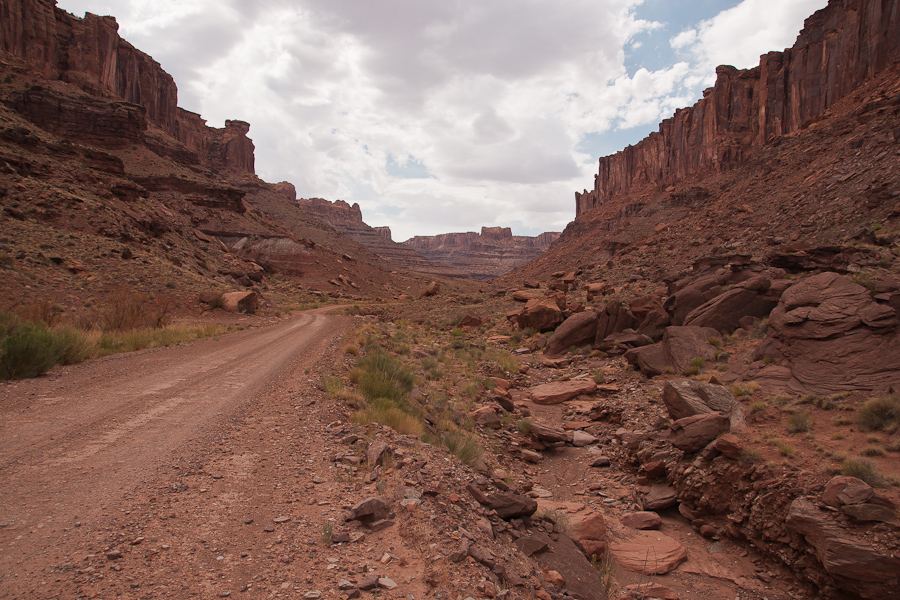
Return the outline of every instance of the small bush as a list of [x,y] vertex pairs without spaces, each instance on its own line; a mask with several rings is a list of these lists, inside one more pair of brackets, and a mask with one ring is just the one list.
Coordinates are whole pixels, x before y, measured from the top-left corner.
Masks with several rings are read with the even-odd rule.
[[900,424],[900,394],[890,394],[872,398],[865,402],[857,414],[857,421],[861,429],[865,431],[872,431],[881,430],[890,432],[895,431]]
[[532,431],[533,427],[531,421],[527,419],[522,419],[517,422],[515,426],[517,431],[521,434],[528,436]]
[[497,364],[503,371],[511,373],[518,373],[520,364],[518,359],[509,352],[500,352],[497,358]]
[[361,353],[359,347],[355,344],[347,344],[344,348],[344,353],[350,355],[357,356]]
[[865,447],[860,450],[860,456],[868,457],[885,456],[885,451],[881,446],[870,445]]
[[884,476],[880,473],[876,465],[870,461],[859,459],[845,459],[841,464],[841,474],[858,478],[874,487],[883,487],[887,484]]
[[739,461],[745,466],[747,466],[759,463],[763,461],[764,457],[761,451],[755,448],[744,448],[741,452]]
[[744,384],[736,383],[728,388],[735,397],[742,397],[751,395],[760,389],[759,384],[755,381],[750,381]]
[[789,432],[793,434],[809,431],[813,425],[813,421],[809,410],[805,410],[788,416],[786,425]]
[[592,377],[594,383],[599,384],[603,384],[606,380],[606,375],[605,370],[601,369],[597,369],[593,372]]
[[456,431],[450,431],[443,436],[442,443],[446,447],[464,463],[471,466],[482,457],[483,451],[474,436],[469,435]]
[[694,376],[700,373],[700,367],[695,366],[691,366],[682,370],[681,373],[682,376],[687,377]]
[[754,415],[765,411],[767,405],[764,401],[758,400],[751,403],[750,408],[751,414]]
[[351,380],[355,377],[359,390],[366,399],[370,401],[380,398],[384,398],[396,401],[404,397],[413,387],[415,376],[401,361],[380,349],[376,349],[357,361],[357,365],[351,372]]
[[62,353],[59,343],[54,336],[45,326],[32,323],[24,323],[15,328],[9,335],[0,340],[0,379],[20,379],[36,377],[46,372],[59,361]]
[[789,443],[782,441],[776,441],[774,444],[777,449],[782,456],[787,457],[791,457],[794,455],[795,449],[793,445]]

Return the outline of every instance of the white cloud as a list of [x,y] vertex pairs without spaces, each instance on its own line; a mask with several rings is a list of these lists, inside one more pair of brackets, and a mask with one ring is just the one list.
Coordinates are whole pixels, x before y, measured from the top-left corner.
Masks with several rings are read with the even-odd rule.
[[[60,0],[61,6],[80,15],[85,11],[116,15],[124,38],[154,57],[177,79],[180,105],[200,113],[216,127],[226,119],[248,120],[257,150],[257,171],[268,181],[293,181],[300,195],[359,201],[368,224],[391,226],[395,239],[458,230],[478,231],[482,225],[515,225],[533,230],[561,230],[574,215],[574,191],[591,186],[597,162],[576,149],[586,134],[655,123],[691,101],[718,62],[743,63],[765,51],[790,45],[804,17],[825,0],[747,0],[709,20],[692,24],[670,41],[678,56],[667,57],[657,69],[626,70],[626,52],[648,49],[636,36],[664,30],[664,24],[635,17],[640,0],[490,0],[486,2],[403,0]],[[430,177],[399,178],[397,167],[407,164]]]

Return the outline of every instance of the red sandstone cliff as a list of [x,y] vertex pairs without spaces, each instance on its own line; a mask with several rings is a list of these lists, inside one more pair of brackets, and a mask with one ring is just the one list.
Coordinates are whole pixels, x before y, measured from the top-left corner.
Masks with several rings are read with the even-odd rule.
[[[204,164],[215,169],[228,169],[249,173],[254,173],[254,146],[246,136],[250,125],[240,121],[227,121],[225,128],[210,128],[200,116],[177,107],[177,88],[172,77],[151,57],[135,48],[119,36],[116,18],[86,14],[82,20],[56,7],[56,0],[0,0],[0,49],[26,61],[48,79],[72,83],[91,95],[103,98],[114,97],[145,108],[147,120],[178,140]],[[20,102],[26,104],[38,102],[38,106],[30,109],[32,113],[43,113],[42,126],[61,124],[54,131],[65,134],[69,130],[62,126],[77,117],[74,113],[53,115],[46,110],[52,102],[48,101],[44,90],[38,88]],[[129,124],[140,117],[132,117]]]
[[808,18],[793,47],[782,52],[771,52],[762,56],[758,67],[746,71],[722,65],[717,70],[717,81],[694,106],[679,111],[661,123],[659,130],[635,145],[600,160],[593,190],[576,193],[576,217],[637,185],[665,188],[703,172],[722,172],[743,161],[759,154],[763,147],[777,137],[799,131],[822,117],[827,109],[867,80],[900,59],[900,0],[831,0],[828,6]]

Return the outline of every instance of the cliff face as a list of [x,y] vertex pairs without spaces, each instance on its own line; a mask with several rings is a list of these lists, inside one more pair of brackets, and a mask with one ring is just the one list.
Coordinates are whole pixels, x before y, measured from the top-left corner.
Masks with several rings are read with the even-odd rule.
[[536,237],[520,236],[513,236],[510,227],[483,227],[480,234],[475,232],[441,234],[434,236],[416,236],[403,243],[435,262],[453,267],[471,277],[481,279],[497,277],[543,254],[560,234],[553,232],[545,232]]
[[297,199],[297,205],[306,212],[324,221],[346,236],[367,248],[372,252],[393,263],[407,269],[427,273],[437,273],[449,276],[457,276],[461,274],[434,264],[412,249],[392,241],[390,229],[386,227],[371,227],[363,222],[361,209],[358,203],[350,204],[342,200],[332,202],[321,198],[301,199]]
[[[138,50],[119,36],[117,21],[112,17],[102,17],[88,13],[82,20],[56,7],[56,0],[0,0],[0,49],[26,61],[47,79],[64,81],[76,85],[90,95],[103,98],[113,97],[143,107],[148,121],[184,144],[188,151],[196,153],[199,161],[215,169],[231,169],[248,173],[254,173],[253,144],[246,136],[250,125],[240,121],[228,121],[224,129],[210,128],[200,116],[177,107],[177,88],[172,77],[151,57]],[[42,110],[45,114],[44,123],[54,120],[61,122],[72,120],[72,114],[49,115],[46,105]],[[64,135],[65,129],[55,128]]]
[[576,193],[576,217],[635,186],[669,187],[701,172],[722,172],[747,159],[758,155],[763,147],[777,137],[800,131],[822,117],[829,108],[864,82],[900,59],[900,0],[831,0],[828,6],[808,18],[794,46],[783,52],[771,52],[763,56],[758,67],[746,71],[722,65],[717,70],[717,81],[694,106],[681,110],[661,123],[659,130],[637,144],[600,160],[593,190]]

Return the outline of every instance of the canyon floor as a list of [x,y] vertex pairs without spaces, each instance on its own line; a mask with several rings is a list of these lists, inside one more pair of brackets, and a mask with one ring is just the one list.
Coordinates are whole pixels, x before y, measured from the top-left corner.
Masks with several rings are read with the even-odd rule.
[[[660,388],[619,360],[574,356],[552,366],[540,362],[540,353],[522,352],[515,359],[520,368],[505,373],[491,360],[478,362],[478,376],[503,374],[512,384],[513,397],[531,422],[554,426],[570,421],[601,439],[585,449],[564,445],[546,449],[537,465],[521,459],[529,443],[510,419],[499,429],[472,427],[486,453],[470,468],[446,449],[379,425],[351,423],[352,409],[330,390],[357,362],[353,349],[362,331],[388,342],[409,341],[401,355],[421,357],[450,339],[461,360],[443,359],[441,375],[423,373],[424,393],[433,399],[439,390],[458,398],[471,376],[463,358],[496,348],[495,357],[510,357],[511,341],[489,336],[507,327],[498,321],[492,330],[435,328],[388,317],[341,316],[347,311],[330,307],[277,318],[241,317],[246,330],[181,346],[110,357],[70,367],[58,367],[42,378],[6,383],[0,388],[3,500],[0,598],[277,598],[479,598],[566,598],[563,588],[584,598],[645,597],[768,599],[817,597],[787,570],[725,537],[704,538],[676,510],[663,511],[660,533],[683,545],[688,559],[668,575],[647,575],[609,563],[592,565],[559,542],[568,520],[585,511],[603,514],[613,540],[627,540],[636,533],[618,524],[618,517],[639,507],[643,483],[613,432],[623,424],[579,421],[577,402],[553,406],[533,405],[519,391],[528,386],[603,370],[607,381],[602,396],[614,401],[625,423],[652,420],[662,410],[653,398]],[[477,502],[477,489],[505,485],[531,491],[541,507],[533,520],[502,522]],[[373,496],[390,498],[393,514],[375,527],[343,518],[349,507]],[[516,544],[531,538],[547,539],[552,549],[527,559]],[[791,468],[816,469],[814,452],[801,442]],[[484,548],[481,561],[458,550],[471,544]],[[405,311],[454,309],[438,301]],[[608,469],[589,466],[600,455],[612,458]],[[778,424],[765,422],[748,435],[748,441]],[[778,453],[759,438],[757,445],[775,462]],[[373,459],[371,449],[380,446],[387,454]],[[477,394],[466,407],[481,405]]]

